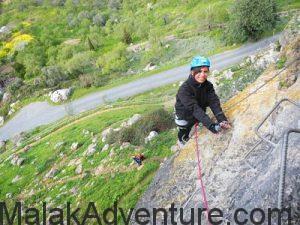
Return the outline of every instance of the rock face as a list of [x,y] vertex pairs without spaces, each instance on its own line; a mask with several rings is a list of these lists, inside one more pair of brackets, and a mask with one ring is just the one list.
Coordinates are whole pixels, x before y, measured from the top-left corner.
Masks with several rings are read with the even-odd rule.
[[67,88],[69,89],[63,89],[57,90],[53,92],[50,92],[49,94],[51,101],[56,103],[61,102],[67,100],[69,96],[71,93],[71,88]]
[[[250,213],[253,209],[259,207],[267,213],[268,208],[277,208],[277,199],[279,188],[280,161],[282,134],[291,128],[297,128],[300,120],[299,108],[287,102],[281,104],[271,115],[263,125],[259,131],[263,136],[275,143],[277,147],[272,147],[256,135],[255,129],[259,123],[279,100],[286,98],[296,101],[300,105],[300,79],[285,90],[278,90],[278,85],[280,81],[279,75],[270,81],[277,71],[268,69],[253,83],[244,90],[223,105],[225,113],[233,125],[232,129],[224,132],[220,135],[214,135],[205,129],[201,129],[198,136],[202,162],[202,171],[209,207],[222,209],[224,215],[222,219],[225,223],[233,221],[234,210],[242,207]],[[185,221],[190,220],[191,208],[204,207],[198,177],[198,166],[195,151],[195,140],[193,137],[183,149],[162,165],[148,189],[138,203],[135,208],[148,208],[151,213],[151,209],[160,207],[168,209],[173,202],[177,208],[182,207]],[[284,196],[284,206],[291,206],[294,224],[300,224],[299,216],[300,182],[300,141],[299,134],[290,134],[287,159],[286,182]],[[265,86],[238,104],[234,105],[263,84]],[[201,224],[207,224],[204,214],[201,218]],[[299,51],[294,48],[294,54],[299,55]],[[163,224],[160,218],[156,224]],[[196,216],[195,223],[200,222]],[[240,220],[246,219],[241,216]]]

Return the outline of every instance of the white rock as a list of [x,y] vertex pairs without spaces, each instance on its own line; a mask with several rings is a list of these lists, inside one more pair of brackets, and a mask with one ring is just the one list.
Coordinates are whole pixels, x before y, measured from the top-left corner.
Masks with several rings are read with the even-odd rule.
[[0,126],[3,126],[4,122],[4,117],[0,116]]
[[9,34],[10,32],[10,30],[8,26],[2,26],[0,29],[0,35],[3,34]]
[[78,149],[79,142],[78,144],[78,142],[74,142],[73,144],[72,142],[71,149],[73,151],[74,151]]
[[18,174],[15,178],[14,176],[14,180],[13,178],[12,183],[14,183],[18,182],[21,178]]
[[53,147],[56,149],[57,149],[63,146],[64,144],[64,142],[59,142]]
[[49,172],[46,174],[44,178],[53,178],[57,173],[59,171],[55,168],[51,168]]
[[147,137],[145,139],[145,143],[147,143],[151,141],[152,140],[154,140],[152,139],[158,135],[159,134],[155,131],[151,131]]
[[227,79],[231,79],[234,73],[230,70],[232,69],[227,69],[229,70],[225,70],[223,73],[223,76]]
[[7,193],[6,196],[7,199],[12,198],[12,193]]
[[142,116],[140,114],[136,114],[132,116],[127,122],[127,126],[131,126],[139,120],[140,120]]
[[107,151],[109,148],[109,144],[105,144],[103,148],[102,147],[102,151]]
[[88,148],[85,153],[86,156],[90,156],[94,154],[96,151],[96,144],[90,144],[88,147]]
[[79,164],[75,170],[76,175],[77,174],[81,174],[83,171],[83,169],[82,164]]
[[92,143],[94,143],[94,144],[98,142],[98,137],[96,136],[95,135],[92,139]]
[[69,96],[71,93],[71,88],[66,88],[68,89],[63,89],[57,90],[53,92],[50,92],[49,94],[51,101],[56,103],[61,102],[67,100]]
[[12,97],[10,93],[6,92],[5,92],[2,98],[2,102],[5,103],[6,103],[10,102]]
[[121,151],[122,150],[130,147],[130,143],[129,142],[125,142],[121,144],[123,145],[120,146]]
[[151,71],[157,68],[157,66],[155,64],[151,63],[149,63],[143,70],[147,72],[147,71]]
[[102,132],[102,142],[105,142],[108,134],[109,134],[114,131],[113,130],[112,128],[108,128],[106,129]]
[[147,10],[152,10],[153,8],[153,4],[150,2],[148,2],[147,5]]
[[76,195],[78,193],[78,189],[76,187],[72,187],[74,188],[70,189],[70,192],[74,195]]

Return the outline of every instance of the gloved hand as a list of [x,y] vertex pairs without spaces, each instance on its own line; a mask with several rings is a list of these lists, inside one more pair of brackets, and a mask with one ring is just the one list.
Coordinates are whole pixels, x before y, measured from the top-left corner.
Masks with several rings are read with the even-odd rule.
[[227,129],[231,128],[231,126],[228,121],[222,121],[220,124],[221,128],[226,129]]
[[216,134],[220,132],[221,130],[221,128],[219,124],[213,123],[213,125],[212,123],[208,129],[213,133]]

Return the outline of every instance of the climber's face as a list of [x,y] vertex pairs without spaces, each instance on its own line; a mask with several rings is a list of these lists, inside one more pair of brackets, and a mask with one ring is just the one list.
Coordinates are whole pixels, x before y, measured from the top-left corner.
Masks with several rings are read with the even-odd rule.
[[209,72],[209,68],[207,67],[202,67],[198,69],[194,71],[193,70],[193,75],[195,79],[198,83],[202,83],[205,82],[208,76]]

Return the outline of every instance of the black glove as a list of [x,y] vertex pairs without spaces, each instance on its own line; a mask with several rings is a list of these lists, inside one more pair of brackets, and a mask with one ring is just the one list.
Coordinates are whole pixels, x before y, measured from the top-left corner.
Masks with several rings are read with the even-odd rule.
[[208,129],[213,133],[216,134],[221,131],[221,128],[219,124],[214,123],[210,125]]

